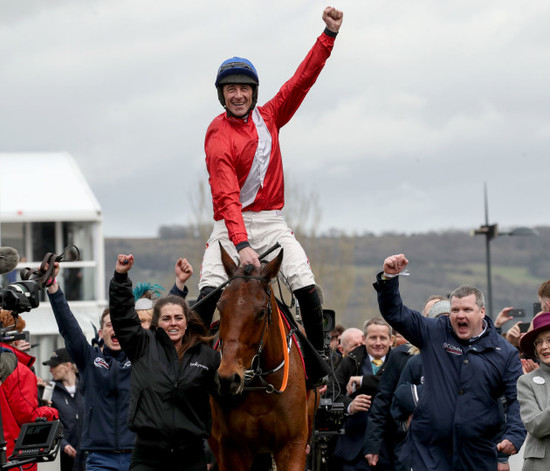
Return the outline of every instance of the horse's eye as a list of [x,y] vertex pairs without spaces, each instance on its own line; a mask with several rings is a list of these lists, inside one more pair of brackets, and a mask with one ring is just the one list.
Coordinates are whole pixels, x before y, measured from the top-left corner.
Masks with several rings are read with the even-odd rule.
[[260,319],[264,317],[267,313],[267,308],[262,308],[257,314],[257,318]]

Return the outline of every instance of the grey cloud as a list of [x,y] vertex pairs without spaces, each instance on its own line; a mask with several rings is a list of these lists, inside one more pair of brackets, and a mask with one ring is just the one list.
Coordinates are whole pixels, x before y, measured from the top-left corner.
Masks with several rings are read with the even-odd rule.
[[[489,184],[491,214],[503,225],[544,223],[546,194],[541,176],[549,171],[550,117],[549,67],[546,58],[550,37],[547,27],[550,7],[542,2],[519,4],[510,0],[483,3],[453,0],[444,3],[395,1],[391,10],[369,3],[343,0],[344,24],[326,68],[293,120],[280,133],[286,172],[308,189],[318,192],[323,213],[322,228],[382,231],[391,229],[408,231],[475,226],[482,222],[482,182]],[[221,111],[212,81],[221,60],[239,54],[252,59],[260,73],[260,103],[268,100],[291,75],[322,29],[321,12],[308,1],[244,2],[236,5],[218,0],[193,4],[173,1],[30,1],[1,3],[0,57],[4,66],[0,78],[0,150],[69,151],[83,170],[103,207],[107,235],[153,235],[159,225],[190,220],[187,200],[197,178],[205,180],[203,138],[210,120]],[[130,184],[140,192],[121,190]]]

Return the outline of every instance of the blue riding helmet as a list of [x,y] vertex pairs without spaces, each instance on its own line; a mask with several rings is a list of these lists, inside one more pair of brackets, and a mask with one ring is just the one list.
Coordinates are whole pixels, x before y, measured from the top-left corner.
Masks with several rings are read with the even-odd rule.
[[[224,84],[231,83],[246,83],[258,86],[259,84],[259,80],[257,72],[255,68],[251,62],[245,58],[234,57],[224,61],[220,66],[218,70],[215,85],[217,87]],[[242,76],[239,82],[235,82],[235,76],[228,80],[228,77],[236,75]]]
[[253,109],[257,101],[257,89],[259,84],[259,80],[257,72],[253,64],[248,59],[239,57],[234,57],[224,61],[220,66],[217,73],[215,84],[217,88],[219,101],[225,108],[225,102],[223,94],[223,85],[231,83],[242,84],[247,84],[251,85],[253,89],[252,104],[251,109]]

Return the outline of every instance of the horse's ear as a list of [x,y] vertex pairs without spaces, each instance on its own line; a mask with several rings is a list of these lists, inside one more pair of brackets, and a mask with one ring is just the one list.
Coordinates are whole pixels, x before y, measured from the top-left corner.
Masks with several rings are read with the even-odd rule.
[[262,268],[261,275],[267,283],[268,282],[275,277],[276,277],[279,271],[283,258],[283,249],[281,248],[278,255],[272,260],[264,267]]
[[221,255],[222,263],[227,274],[230,279],[237,268],[236,264],[228,253],[224,248],[221,243],[220,241],[219,244]]

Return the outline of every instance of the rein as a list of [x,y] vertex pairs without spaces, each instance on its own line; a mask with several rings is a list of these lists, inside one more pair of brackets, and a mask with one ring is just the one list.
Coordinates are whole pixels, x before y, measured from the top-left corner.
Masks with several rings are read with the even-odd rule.
[[[269,300],[262,330],[262,334],[257,351],[251,361],[250,369],[245,370],[244,375],[245,384],[244,391],[254,391],[263,390],[269,394],[273,393],[282,394],[286,389],[288,383],[289,371],[290,367],[289,354],[292,347],[292,339],[295,329],[291,328],[289,332],[285,337],[284,323],[281,314],[279,313],[277,303],[270,284],[268,282],[265,290]],[[279,331],[283,345],[283,358],[280,364],[276,367],[268,371],[263,371],[261,365],[261,355],[265,346],[265,341],[268,329],[268,326],[272,324],[272,315],[274,311],[277,314]],[[277,372],[283,367],[283,380],[280,389],[276,389],[274,385],[263,378]],[[266,283],[264,278],[248,275],[238,275],[231,278],[228,282],[229,285],[234,279],[254,280]],[[254,381],[254,379],[258,379],[262,386],[246,386]],[[222,346],[222,342],[220,339],[220,353]]]

